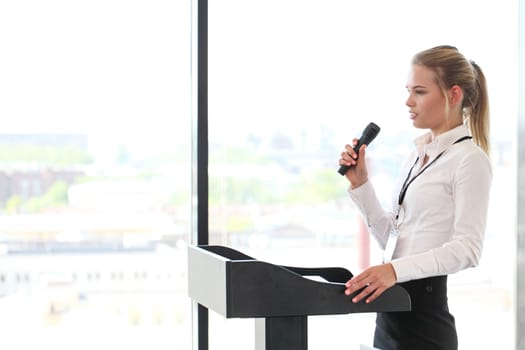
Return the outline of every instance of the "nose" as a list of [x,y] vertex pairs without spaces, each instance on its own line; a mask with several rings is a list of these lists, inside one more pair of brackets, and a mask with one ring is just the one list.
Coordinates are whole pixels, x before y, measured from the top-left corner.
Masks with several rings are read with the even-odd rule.
[[406,106],[412,107],[414,104],[412,97],[412,95],[409,95],[405,102]]

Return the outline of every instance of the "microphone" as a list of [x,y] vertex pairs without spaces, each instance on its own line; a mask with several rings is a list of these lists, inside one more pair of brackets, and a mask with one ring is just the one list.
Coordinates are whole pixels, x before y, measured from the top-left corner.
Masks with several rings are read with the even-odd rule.
[[[367,125],[367,126],[364,130],[360,138],[359,139],[358,143],[354,148],[354,150],[357,154],[359,149],[363,144],[367,145],[375,139],[381,128],[374,123],[372,122]],[[346,173],[351,167],[351,165],[349,166],[343,165],[339,168],[338,172],[342,175],[344,176]]]

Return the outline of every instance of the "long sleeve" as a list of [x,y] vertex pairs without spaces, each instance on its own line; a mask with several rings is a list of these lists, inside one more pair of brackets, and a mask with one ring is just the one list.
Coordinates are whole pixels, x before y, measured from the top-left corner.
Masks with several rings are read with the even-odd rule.
[[368,181],[357,188],[348,190],[350,197],[353,201],[363,216],[371,234],[372,234],[382,249],[384,249],[391,229],[394,223],[393,218],[393,213],[384,210],[375,192],[372,182]]

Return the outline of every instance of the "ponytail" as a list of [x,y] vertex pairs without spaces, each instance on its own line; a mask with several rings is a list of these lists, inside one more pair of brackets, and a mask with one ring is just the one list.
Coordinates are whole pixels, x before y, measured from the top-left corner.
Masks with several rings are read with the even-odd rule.
[[479,66],[475,62],[471,61],[471,64],[475,72],[476,80],[475,88],[478,92],[472,95],[477,95],[477,100],[474,100],[471,96],[467,96],[463,103],[464,113],[464,117],[475,142],[484,150],[487,155],[490,155],[490,142],[489,138],[490,126],[490,119],[488,95],[486,80],[484,74]]

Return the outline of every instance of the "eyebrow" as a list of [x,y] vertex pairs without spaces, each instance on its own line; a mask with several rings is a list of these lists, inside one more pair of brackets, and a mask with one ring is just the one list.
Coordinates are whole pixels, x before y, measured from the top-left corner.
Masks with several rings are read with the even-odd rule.
[[[413,85],[415,86],[411,87],[411,89],[424,88],[425,90],[426,86],[422,85]],[[408,85],[404,86],[408,89],[410,89],[410,87]]]

